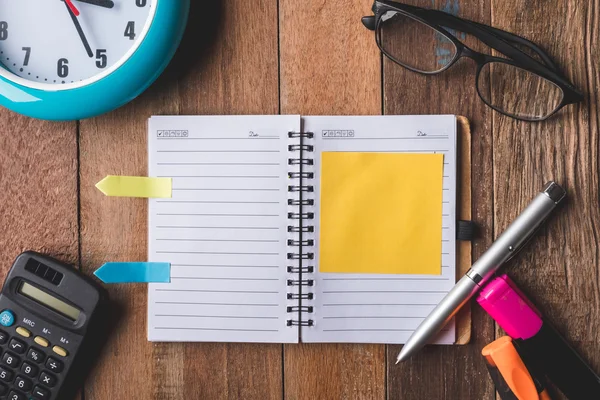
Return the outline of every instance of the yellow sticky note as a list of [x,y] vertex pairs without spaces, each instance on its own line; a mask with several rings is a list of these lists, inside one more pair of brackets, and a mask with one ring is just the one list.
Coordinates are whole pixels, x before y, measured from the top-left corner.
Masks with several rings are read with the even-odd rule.
[[442,231],[443,154],[368,153],[326,152],[322,154],[321,175],[320,246],[319,270],[326,273],[420,274],[441,275]]
[[123,197],[152,198],[172,198],[172,178],[166,178],[133,177],[127,176],[111,176],[109,175],[95,185],[103,193],[108,196]]

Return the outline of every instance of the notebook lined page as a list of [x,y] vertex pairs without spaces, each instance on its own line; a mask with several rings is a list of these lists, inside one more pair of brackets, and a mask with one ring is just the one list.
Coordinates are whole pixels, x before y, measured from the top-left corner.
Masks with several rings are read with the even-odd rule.
[[149,205],[149,261],[171,262],[171,284],[149,284],[148,315],[148,337],[150,341],[279,342],[298,342],[298,327],[287,326],[287,240],[288,131],[299,131],[301,119],[297,116],[208,116],[204,117],[152,117],[149,123],[149,176],[173,178],[173,195],[171,199],[151,199]]
[[[456,258],[455,250],[456,190],[456,118],[452,116],[378,116],[374,117],[303,117],[304,130],[315,134],[314,172],[315,196],[315,260],[314,287],[310,288],[315,294],[312,303],[314,311],[310,316],[314,321],[314,326],[302,328],[301,341],[310,342],[404,343],[416,328],[436,305],[455,284]],[[319,273],[319,231],[320,165],[322,152],[383,152],[440,153],[444,155],[442,222],[442,234],[441,275],[398,275]],[[436,342],[442,344],[451,344],[455,342],[455,322],[451,322],[439,336]]]

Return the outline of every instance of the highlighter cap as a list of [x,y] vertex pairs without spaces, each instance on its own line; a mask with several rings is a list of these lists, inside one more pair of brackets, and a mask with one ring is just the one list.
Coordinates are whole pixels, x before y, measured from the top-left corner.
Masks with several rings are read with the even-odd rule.
[[531,303],[510,279],[507,275],[502,275],[492,281],[483,288],[478,296],[477,301],[496,322],[505,330],[508,335],[514,339],[528,339],[536,335],[540,330],[543,324],[540,312]]
[[544,393],[544,388],[540,382],[535,380],[521,358],[510,337],[505,336],[486,346],[482,351],[482,354],[485,358],[490,374],[502,399],[541,399],[538,391]]

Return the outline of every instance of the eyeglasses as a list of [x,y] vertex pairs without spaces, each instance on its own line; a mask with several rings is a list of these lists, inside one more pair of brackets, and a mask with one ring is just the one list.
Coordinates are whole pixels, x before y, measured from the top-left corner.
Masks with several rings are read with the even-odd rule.
[[[430,75],[444,72],[464,56],[477,62],[476,86],[479,96],[488,106],[502,114],[524,121],[540,121],[548,119],[566,105],[582,101],[585,97],[562,74],[550,57],[533,42],[508,32],[461,18],[441,11],[422,8],[384,0],[376,0],[373,6],[374,16],[362,17],[362,23],[369,29],[375,31],[377,44],[382,52],[394,62],[414,72]],[[459,31],[473,35],[508,58],[496,57],[474,51],[461,42],[451,32]],[[532,56],[520,49],[529,51]]]

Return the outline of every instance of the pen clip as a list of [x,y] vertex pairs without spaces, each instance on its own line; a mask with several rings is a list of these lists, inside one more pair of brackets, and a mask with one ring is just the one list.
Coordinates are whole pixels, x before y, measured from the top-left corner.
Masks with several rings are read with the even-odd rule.
[[514,258],[525,246],[531,242],[533,238],[537,235],[547,220],[551,218],[552,214],[551,212],[549,215],[539,222],[529,235],[518,247],[514,248],[511,251],[511,255],[507,258],[506,262],[508,262]]
[[511,251],[511,255],[507,258],[506,263],[507,263],[513,259],[528,243],[532,240],[539,231],[544,222],[549,218],[547,217],[531,232],[527,239],[522,242],[518,247],[512,249]]
[[[545,196],[552,201],[553,201],[556,206],[557,207],[564,203],[563,201],[566,197],[566,191],[556,183],[552,181],[545,184],[544,190],[539,194]],[[554,213],[549,213],[545,218],[538,222],[536,226],[531,232],[527,238],[518,246],[511,251],[511,255],[507,258],[506,262],[510,261],[514,257],[535,237],[540,230],[543,225],[549,220]]]

